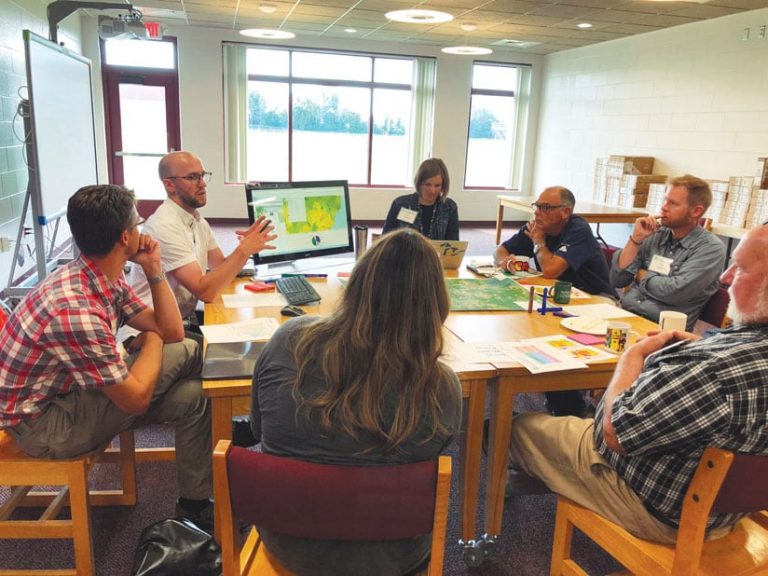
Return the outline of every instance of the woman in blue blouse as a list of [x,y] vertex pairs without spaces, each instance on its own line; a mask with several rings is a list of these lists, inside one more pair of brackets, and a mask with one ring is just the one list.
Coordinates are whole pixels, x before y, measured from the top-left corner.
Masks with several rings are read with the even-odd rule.
[[430,239],[439,240],[459,240],[459,226],[458,209],[456,203],[448,197],[450,180],[445,162],[438,158],[424,160],[419,167],[414,180],[416,192],[396,198],[391,205],[382,232],[386,233],[399,228],[408,227],[416,229]]

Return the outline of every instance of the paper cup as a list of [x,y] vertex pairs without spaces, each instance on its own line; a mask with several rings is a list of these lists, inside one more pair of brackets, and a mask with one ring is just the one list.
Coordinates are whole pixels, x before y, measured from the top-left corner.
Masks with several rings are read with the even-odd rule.
[[687,320],[687,316],[686,314],[674,311],[661,311],[659,318],[659,325],[662,330],[677,330],[684,331],[686,328]]
[[625,350],[631,329],[630,324],[622,322],[609,322],[607,326],[605,344],[605,348],[611,352],[620,353]]

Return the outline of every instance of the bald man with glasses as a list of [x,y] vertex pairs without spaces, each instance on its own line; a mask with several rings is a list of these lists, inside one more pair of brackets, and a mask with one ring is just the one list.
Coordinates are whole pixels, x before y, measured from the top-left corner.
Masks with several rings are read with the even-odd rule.
[[191,320],[192,325],[196,324],[194,314],[198,301],[209,302],[217,298],[237,275],[253,254],[274,247],[268,243],[277,236],[270,233],[273,229],[262,217],[246,230],[238,230],[239,244],[231,254],[225,257],[216,240],[209,224],[200,214],[198,210],[207,204],[207,185],[212,173],[205,170],[199,157],[189,152],[177,151],[165,155],[159,163],[158,172],[168,197],[147,221],[143,229],[160,244],[164,271],[178,303],[182,317]]
[[616,297],[615,291],[610,284],[607,263],[588,223],[581,217],[573,214],[575,199],[571,191],[564,187],[554,186],[545,189],[532,205],[535,211],[533,220],[527,223],[513,236],[498,247],[495,252],[495,259],[500,267],[508,270],[517,255],[533,258],[536,268],[542,272],[545,278],[554,278],[571,282],[575,287],[591,294]]
[[[616,294],[609,281],[609,271],[604,255],[587,222],[581,217],[573,214],[575,199],[573,193],[565,187],[555,186],[546,188],[532,205],[535,211],[533,220],[522,226],[519,232],[496,248],[495,261],[502,269],[510,270],[516,256],[532,257],[535,267],[547,278],[560,279],[572,283],[574,287],[594,295],[603,295],[615,299]],[[555,415],[583,415],[587,407],[580,391],[566,391],[546,393],[549,412]]]

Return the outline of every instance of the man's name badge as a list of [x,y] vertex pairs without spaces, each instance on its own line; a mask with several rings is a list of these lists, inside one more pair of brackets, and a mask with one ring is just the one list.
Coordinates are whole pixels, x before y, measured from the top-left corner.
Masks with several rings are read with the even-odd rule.
[[403,207],[399,211],[397,218],[398,220],[409,224],[413,224],[419,212]]
[[667,277],[670,273],[673,259],[656,254],[652,258],[648,270],[659,274]]

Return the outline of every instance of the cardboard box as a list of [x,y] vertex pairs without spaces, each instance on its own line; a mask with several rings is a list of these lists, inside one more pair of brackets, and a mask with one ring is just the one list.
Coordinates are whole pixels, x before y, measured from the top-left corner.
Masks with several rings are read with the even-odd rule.
[[625,174],[653,174],[654,157],[615,156],[613,155],[609,157],[609,164],[611,167],[621,165],[622,167],[622,172]]
[[755,184],[761,189],[768,189],[768,157],[759,157],[757,161],[755,177]]

